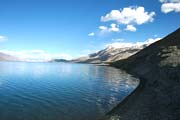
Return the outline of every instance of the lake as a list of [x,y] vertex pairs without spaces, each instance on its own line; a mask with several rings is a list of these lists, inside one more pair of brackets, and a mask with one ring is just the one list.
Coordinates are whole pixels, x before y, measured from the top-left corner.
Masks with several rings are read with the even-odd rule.
[[115,106],[134,90],[138,84],[138,80],[130,75],[118,69],[106,66],[100,66],[85,64],[61,63],[36,63],[14,62],[0,62],[0,120],[96,120],[101,117]]

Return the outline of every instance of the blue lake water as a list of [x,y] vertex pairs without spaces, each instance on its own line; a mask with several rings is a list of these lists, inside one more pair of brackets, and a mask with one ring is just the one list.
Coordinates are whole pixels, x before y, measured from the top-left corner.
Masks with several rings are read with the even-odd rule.
[[96,120],[102,116],[120,102],[121,100],[135,89],[138,83],[136,78],[134,78],[126,73],[115,68],[104,66],[99,66],[84,64],[57,63],[34,63],[12,62],[0,62],[0,120]]

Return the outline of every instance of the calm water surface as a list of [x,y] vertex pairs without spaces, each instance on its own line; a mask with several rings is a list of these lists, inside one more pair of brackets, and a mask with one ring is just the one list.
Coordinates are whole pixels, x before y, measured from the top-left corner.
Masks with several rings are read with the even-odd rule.
[[117,69],[111,67],[103,66],[99,66],[83,64],[54,63],[34,63],[12,62],[0,62],[0,120],[95,120],[101,117],[126,96],[135,89],[138,83],[136,79],[125,73]]

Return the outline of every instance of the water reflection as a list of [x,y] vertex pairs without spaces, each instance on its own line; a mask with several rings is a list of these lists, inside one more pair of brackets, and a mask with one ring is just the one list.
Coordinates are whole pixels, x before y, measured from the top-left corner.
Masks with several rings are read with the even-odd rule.
[[115,105],[131,92],[137,85],[137,80],[124,72],[117,69],[111,67],[79,64],[55,63],[36,63],[4,62],[0,62],[0,104],[0,120],[35,120],[50,120],[54,119],[71,120],[95,120],[111,109]]
[[[125,72],[111,67],[103,66],[97,66],[93,65],[83,66],[82,64],[81,69],[80,67],[82,73],[81,74],[84,81],[85,79],[89,83],[87,88],[85,88],[89,90],[87,91],[92,91],[94,96],[96,97],[95,103],[97,108],[101,113],[105,113],[114,106],[118,103],[128,94],[136,87],[138,83],[138,79],[134,78],[130,75]],[[102,94],[102,93],[106,93],[107,94]],[[88,102],[91,102],[89,99]],[[91,82],[94,81],[96,82]],[[108,91],[107,89],[108,87]]]

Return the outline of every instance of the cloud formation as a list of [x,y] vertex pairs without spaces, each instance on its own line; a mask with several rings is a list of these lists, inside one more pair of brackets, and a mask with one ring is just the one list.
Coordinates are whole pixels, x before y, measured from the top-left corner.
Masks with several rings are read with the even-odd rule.
[[140,25],[148,22],[152,22],[154,19],[153,17],[155,16],[155,12],[149,12],[151,13],[146,12],[144,7],[140,6],[141,7],[134,7],[130,6],[130,7],[123,8],[122,10],[113,10],[109,13],[104,16],[101,17],[101,20],[102,22],[115,21],[119,24],[135,24]]
[[135,32],[137,30],[136,27],[135,27],[132,25],[126,25],[128,26],[124,29],[127,31]]
[[0,50],[0,52],[13,56],[20,58],[21,60],[28,61],[37,62],[48,61],[54,59],[65,59],[69,60],[72,59],[72,56],[68,55],[70,54],[62,53],[50,53],[43,50],[24,50],[20,51],[8,50]]
[[91,37],[95,35],[95,33],[93,32],[92,32],[87,35]]
[[110,27],[103,26],[99,26],[100,32],[100,34],[103,34],[113,32],[120,32],[120,29],[118,25],[113,23],[113,24],[110,25]]
[[0,42],[2,42],[8,39],[4,36],[0,36]]
[[165,3],[169,2],[174,3],[180,2],[180,0],[159,0],[160,2]]
[[109,29],[110,32],[119,32],[120,31],[119,26],[115,24],[111,24],[110,26],[111,26]]
[[163,3],[161,7],[161,11],[164,13],[176,12],[180,12],[180,0],[160,0],[161,3]]

